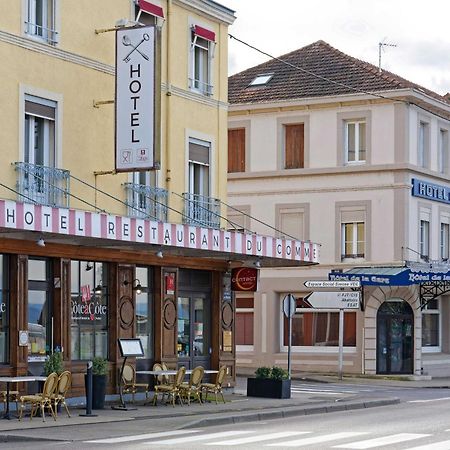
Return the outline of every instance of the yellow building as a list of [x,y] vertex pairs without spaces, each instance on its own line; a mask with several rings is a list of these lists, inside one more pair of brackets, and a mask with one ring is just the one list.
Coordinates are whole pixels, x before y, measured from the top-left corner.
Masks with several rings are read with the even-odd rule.
[[[115,0],[111,2],[21,0],[10,4],[0,17],[2,126],[0,130],[3,160],[0,187],[0,375],[42,374],[45,357],[56,349],[62,350],[65,366],[74,373],[73,394],[83,392],[86,361],[96,356],[108,358],[112,393],[121,359],[117,347],[117,339],[140,337],[145,355],[137,361],[138,368],[149,369],[155,361],[164,361],[170,366],[227,366],[229,383],[234,381],[234,300],[230,288],[229,269],[255,263],[272,266],[318,263],[318,245],[230,231],[225,212],[227,164],[227,28],[235,19],[233,11],[211,0]],[[143,62],[151,60],[141,45],[122,32],[148,26],[155,37],[154,56],[154,124],[149,123],[154,137],[154,167],[150,170],[116,171],[115,123],[120,123],[121,105],[114,105],[116,85],[116,45]]]

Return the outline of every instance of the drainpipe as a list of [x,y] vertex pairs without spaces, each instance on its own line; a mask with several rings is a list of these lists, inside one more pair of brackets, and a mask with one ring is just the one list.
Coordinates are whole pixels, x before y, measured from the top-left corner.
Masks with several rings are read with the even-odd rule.
[[172,13],[173,15],[172,6],[172,0],[167,0],[167,12],[166,31],[167,35],[166,56],[166,85],[167,89],[166,96],[166,113],[165,136],[165,159],[166,175],[165,182],[167,191],[170,192],[171,172],[171,160],[170,156],[171,138],[171,129],[170,125],[171,111],[171,103],[170,98],[172,94],[171,91],[171,55],[170,55],[172,46],[171,33]]

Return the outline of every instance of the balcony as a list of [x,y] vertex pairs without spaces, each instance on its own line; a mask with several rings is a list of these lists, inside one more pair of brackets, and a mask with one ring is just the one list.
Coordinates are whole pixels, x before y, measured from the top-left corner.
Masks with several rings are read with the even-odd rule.
[[214,228],[220,228],[220,200],[196,194],[187,193],[183,193],[184,203],[184,223],[192,225]]
[[70,172],[66,170],[43,166],[22,162],[14,162],[15,169],[18,173],[18,177],[16,187],[19,194],[18,200],[27,203],[33,203],[47,206],[69,208],[70,184]]
[[165,222],[167,222],[167,212],[168,192],[164,189],[139,184],[129,183],[125,183],[124,185],[127,195],[128,217],[145,218]]

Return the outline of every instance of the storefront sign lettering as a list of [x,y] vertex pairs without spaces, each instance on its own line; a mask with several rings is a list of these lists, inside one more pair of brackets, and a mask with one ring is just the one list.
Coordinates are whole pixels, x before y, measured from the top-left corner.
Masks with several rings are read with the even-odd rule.
[[6,303],[2,302],[1,304],[0,302],[0,315],[6,312],[6,307],[7,309]]
[[257,288],[258,270],[253,268],[240,268],[236,269],[232,269],[231,280],[231,289],[234,291],[239,291],[256,292]]
[[449,187],[441,185],[434,184],[429,182],[417,179],[412,179],[413,186],[412,187],[412,195],[418,197],[445,203],[450,205],[450,191]]

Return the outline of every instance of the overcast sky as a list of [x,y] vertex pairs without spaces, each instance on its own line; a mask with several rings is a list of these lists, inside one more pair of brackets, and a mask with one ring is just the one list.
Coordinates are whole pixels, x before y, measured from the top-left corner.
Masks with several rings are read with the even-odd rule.
[[[275,56],[279,56],[321,39],[347,54],[378,66],[378,42],[398,45],[396,47],[386,47],[382,55],[382,67],[411,81],[417,83],[442,95],[450,91],[450,0],[333,0],[310,1],[302,0],[219,0],[219,2],[236,11],[237,20],[229,29],[229,33]],[[268,58],[232,39],[229,42],[229,74],[233,74],[266,61]]]

